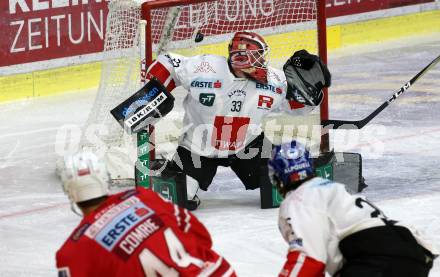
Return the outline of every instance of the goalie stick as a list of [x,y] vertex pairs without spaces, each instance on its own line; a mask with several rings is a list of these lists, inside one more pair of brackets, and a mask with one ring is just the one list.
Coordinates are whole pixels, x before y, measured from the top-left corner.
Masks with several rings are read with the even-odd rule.
[[324,120],[322,123],[323,128],[330,129],[361,129],[380,113],[383,110],[395,100],[404,92],[410,88],[414,83],[430,69],[436,65],[440,60],[440,55],[436,58],[409,81],[402,86],[398,91],[394,93],[390,99],[386,101],[370,114],[364,118],[360,120],[355,121],[345,120]]

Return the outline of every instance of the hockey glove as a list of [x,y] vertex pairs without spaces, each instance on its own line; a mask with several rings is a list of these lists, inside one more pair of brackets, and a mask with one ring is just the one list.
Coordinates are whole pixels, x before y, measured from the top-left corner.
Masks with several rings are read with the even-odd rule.
[[321,102],[323,98],[322,88],[331,86],[331,75],[328,69],[318,56],[309,53],[305,50],[299,50],[294,53],[293,56],[288,59],[283,68],[287,82],[287,92],[286,97],[288,101],[292,100],[308,106],[318,106]]
[[138,132],[142,130],[150,124],[152,125],[158,121],[164,116],[171,111],[174,105],[174,98],[158,80],[153,78],[147,83],[141,89],[112,110],[111,113],[119,123],[129,134]]

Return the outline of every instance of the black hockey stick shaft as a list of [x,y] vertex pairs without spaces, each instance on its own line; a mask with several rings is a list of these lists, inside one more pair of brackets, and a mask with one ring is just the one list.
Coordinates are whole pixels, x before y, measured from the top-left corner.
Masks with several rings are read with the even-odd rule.
[[400,89],[393,94],[392,97],[379,106],[379,107],[366,117],[362,119],[357,121],[343,120],[325,120],[322,122],[322,126],[327,129],[361,129],[366,125],[396,99],[404,92],[410,88],[414,83],[440,61],[440,55],[436,58],[409,81],[403,85]]

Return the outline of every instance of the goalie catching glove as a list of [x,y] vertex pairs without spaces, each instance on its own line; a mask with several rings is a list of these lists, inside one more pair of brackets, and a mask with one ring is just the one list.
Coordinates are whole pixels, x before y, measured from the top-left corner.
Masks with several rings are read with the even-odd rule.
[[288,100],[292,100],[308,106],[318,106],[321,102],[323,98],[323,94],[322,89],[325,87],[329,87],[331,83],[331,75],[326,65],[322,62],[318,56],[309,53],[305,50],[300,50],[295,52],[293,56],[286,62],[283,68],[287,82],[287,93],[286,97]]
[[154,124],[171,111],[174,105],[174,98],[158,80],[153,78],[147,83],[141,89],[111,111],[112,115],[129,134],[138,132],[144,129],[148,125]]

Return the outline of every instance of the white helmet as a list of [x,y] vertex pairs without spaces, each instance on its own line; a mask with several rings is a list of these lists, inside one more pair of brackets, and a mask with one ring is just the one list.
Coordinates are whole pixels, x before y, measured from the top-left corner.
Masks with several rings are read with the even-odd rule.
[[65,193],[69,196],[70,200],[75,203],[89,200],[107,195],[109,192],[109,175],[104,163],[98,160],[95,154],[88,152],[79,152],[79,153],[66,157],[64,161],[64,169],[61,176]]

